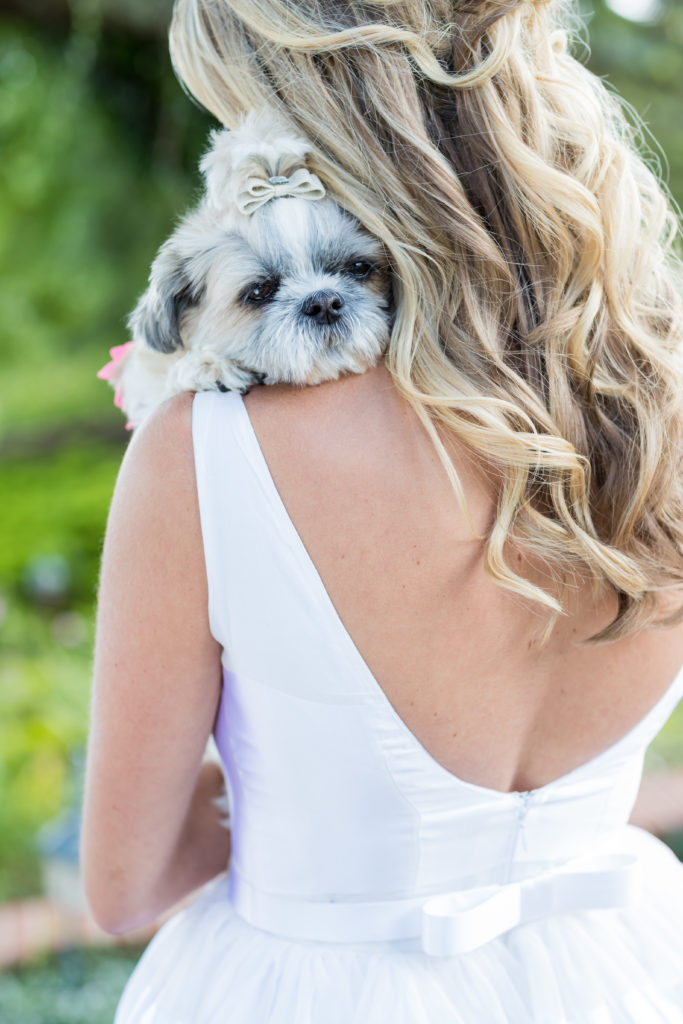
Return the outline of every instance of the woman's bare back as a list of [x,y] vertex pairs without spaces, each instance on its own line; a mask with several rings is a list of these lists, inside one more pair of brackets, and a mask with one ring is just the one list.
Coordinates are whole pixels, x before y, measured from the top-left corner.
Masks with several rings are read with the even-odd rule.
[[[579,646],[576,642],[595,633],[615,616],[615,596],[594,597],[590,583],[578,584],[569,597],[569,608],[546,645],[539,644],[546,621],[543,611],[496,586],[483,570],[482,542],[472,535],[431,442],[408,403],[398,395],[384,366],[367,373],[306,389],[279,386],[254,390],[244,401],[280,495],[346,629],[398,715],[436,761],[461,779],[501,791],[534,789],[560,777],[601,752],[630,730],[662,696],[683,663],[683,625],[670,630],[648,630],[616,643],[597,647]],[[494,485],[455,442],[452,457],[465,489],[477,532],[483,534],[494,517]],[[531,577],[529,566],[519,563],[519,571]]]

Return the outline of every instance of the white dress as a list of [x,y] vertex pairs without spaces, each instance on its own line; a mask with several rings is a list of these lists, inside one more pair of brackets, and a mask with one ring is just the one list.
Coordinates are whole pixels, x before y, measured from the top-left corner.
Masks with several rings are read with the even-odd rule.
[[640,723],[600,755],[549,784],[526,793],[505,793],[462,781],[435,762],[397,715],[347,633],[276,490],[240,395],[206,392],[194,399],[193,427],[198,493],[208,576],[211,630],[223,647],[224,687],[214,731],[227,776],[232,818],[232,857],[229,875],[210,883],[189,907],[172,918],[149,944],[122,997],[115,1024],[627,1024],[683,1024],[683,866],[661,841],[627,824],[639,786],[645,750],[683,694],[683,671]]

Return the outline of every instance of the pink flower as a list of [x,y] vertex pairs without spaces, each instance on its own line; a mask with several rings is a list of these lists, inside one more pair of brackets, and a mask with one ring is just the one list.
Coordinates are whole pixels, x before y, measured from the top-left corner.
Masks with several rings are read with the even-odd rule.
[[[114,375],[118,364],[124,360],[134,344],[133,340],[111,348],[110,351],[111,361],[106,364],[97,372],[97,378],[109,381]],[[120,408],[120,401],[117,400],[118,395],[115,399],[115,404]]]
[[[118,379],[123,363],[129,354],[134,344],[133,340],[123,344],[115,346],[110,349],[111,360],[97,372],[97,377],[109,382],[114,389],[114,403],[117,408],[122,409],[123,405],[123,395],[121,386]],[[129,421],[126,425],[126,429],[133,429],[133,424]]]

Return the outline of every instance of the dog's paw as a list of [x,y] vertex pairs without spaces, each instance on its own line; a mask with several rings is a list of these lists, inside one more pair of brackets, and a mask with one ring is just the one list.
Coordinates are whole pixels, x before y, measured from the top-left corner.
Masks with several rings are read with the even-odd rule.
[[234,391],[245,395],[255,384],[260,382],[263,375],[259,374],[228,361],[213,365],[216,371],[213,388],[223,392]]
[[172,367],[172,377],[171,386],[173,391],[234,391],[244,394],[257,382],[258,374],[239,366],[229,360],[216,359],[214,355],[191,350]]

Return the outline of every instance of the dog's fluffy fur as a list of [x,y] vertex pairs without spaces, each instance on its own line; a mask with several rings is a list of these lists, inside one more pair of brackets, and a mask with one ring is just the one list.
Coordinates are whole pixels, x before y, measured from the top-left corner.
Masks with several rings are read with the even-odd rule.
[[388,341],[391,315],[391,281],[387,261],[380,245],[328,197],[315,200],[294,196],[273,198],[249,215],[240,212],[236,199],[249,178],[289,177],[304,164],[311,146],[276,117],[264,112],[248,116],[236,132],[216,131],[201,166],[206,187],[201,200],[160,250],[152,266],[149,285],[129,320],[134,343],[112,376],[131,424],[135,426],[161,401],[182,390],[235,390],[243,393],[256,383],[316,384],[348,372],[361,373],[379,360]]

